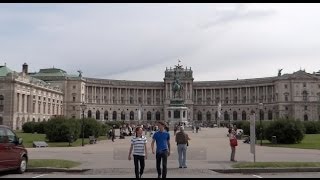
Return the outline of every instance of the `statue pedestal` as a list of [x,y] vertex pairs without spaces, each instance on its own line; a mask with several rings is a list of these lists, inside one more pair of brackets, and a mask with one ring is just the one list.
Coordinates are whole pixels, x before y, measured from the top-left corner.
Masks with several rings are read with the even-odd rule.
[[188,114],[188,109],[184,104],[184,100],[182,99],[174,99],[170,101],[170,104],[168,108],[167,107],[168,117],[168,122],[169,128],[173,128],[174,126],[180,122],[183,123],[188,121],[187,116],[188,118],[187,112]]

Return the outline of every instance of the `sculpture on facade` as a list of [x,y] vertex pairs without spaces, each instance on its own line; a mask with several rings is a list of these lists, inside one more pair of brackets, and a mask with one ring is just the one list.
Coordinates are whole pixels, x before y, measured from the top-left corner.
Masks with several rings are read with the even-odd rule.
[[79,73],[79,77],[82,77],[82,71],[80,70],[76,71]]
[[281,76],[281,71],[284,69],[279,69],[278,72],[278,76]]

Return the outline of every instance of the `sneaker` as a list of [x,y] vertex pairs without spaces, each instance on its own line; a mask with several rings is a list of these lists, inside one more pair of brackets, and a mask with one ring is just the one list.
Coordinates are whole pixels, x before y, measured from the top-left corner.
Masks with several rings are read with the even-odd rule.
[[182,167],[185,168],[187,168],[187,166]]
[[158,175],[158,178],[161,178],[161,175]]
[[179,166],[179,168],[182,168],[182,166]]
[[142,174],[141,173],[139,178],[142,178]]

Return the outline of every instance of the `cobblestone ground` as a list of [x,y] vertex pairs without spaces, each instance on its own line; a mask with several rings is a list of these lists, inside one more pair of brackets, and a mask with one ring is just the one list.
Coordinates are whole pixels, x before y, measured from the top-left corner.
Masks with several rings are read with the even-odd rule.
[[[86,173],[105,171],[109,173],[113,172],[118,173],[132,172],[133,165],[133,161],[128,161],[127,158],[130,145],[130,137],[126,137],[125,139],[116,139],[114,143],[110,140],[103,140],[93,145],[87,145],[84,147],[60,147],[38,148],[28,148],[30,159],[64,159],[78,161],[82,163],[78,168],[82,168],[95,169]],[[192,133],[191,131],[187,131],[191,139],[187,152],[187,162],[188,168],[178,172],[193,174],[197,172],[202,173],[206,172],[211,173],[208,169],[225,168],[230,168],[232,164],[229,160],[230,158],[230,151],[229,142],[227,136],[227,128],[203,128],[197,133]],[[256,145],[256,161],[304,161],[317,162],[320,156],[320,151],[316,150],[297,149],[287,148],[281,148],[267,147]],[[239,141],[236,153],[236,160],[240,161],[253,162],[253,154],[250,153],[250,145]],[[168,172],[178,170],[177,152],[174,140],[173,132],[171,130],[171,154],[168,159]],[[155,171],[155,155],[151,153],[151,137],[147,134],[148,142],[148,158],[146,161],[146,173]]]

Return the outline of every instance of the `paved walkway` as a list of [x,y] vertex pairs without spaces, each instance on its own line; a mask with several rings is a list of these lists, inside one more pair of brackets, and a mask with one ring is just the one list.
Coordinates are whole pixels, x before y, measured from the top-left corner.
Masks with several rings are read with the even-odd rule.
[[[60,147],[38,148],[28,148],[29,155],[30,159],[63,159],[79,161],[83,164],[76,168],[83,168],[94,169],[97,171],[100,169],[108,169],[111,171],[126,171],[133,168],[133,161],[129,161],[127,160],[130,143],[130,137],[126,137],[126,139],[116,139],[114,143],[110,140],[106,140],[100,141],[96,144],[92,145],[87,145],[83,147]],[[188,169],[185,171],[199,170],[232,168],[231,167],[232,162],[229,161],[231,152],[226,128],[203,128],[198,133],[194,133],[187,131],[191,139],[187,152],[187,161]],[[284,161],[315,162],[319,161],[320,155],[320,150],[312,150],[288,148],[279,148],[256,145],[256,161]],[[250,145],[242,143],[240,140],[236,152],[236,159],[241,162],[253,162],[253,154],[250,153]],[[176,146],[174,140],[173,132],[171,132],[171,143],[172,147],[171,154],[168,159],[168,169],[178,169],[177,152]],[[155,155],[151,153],[151,138],[148,134],[148,158],[146,161],[146,169],[155,169]]]

